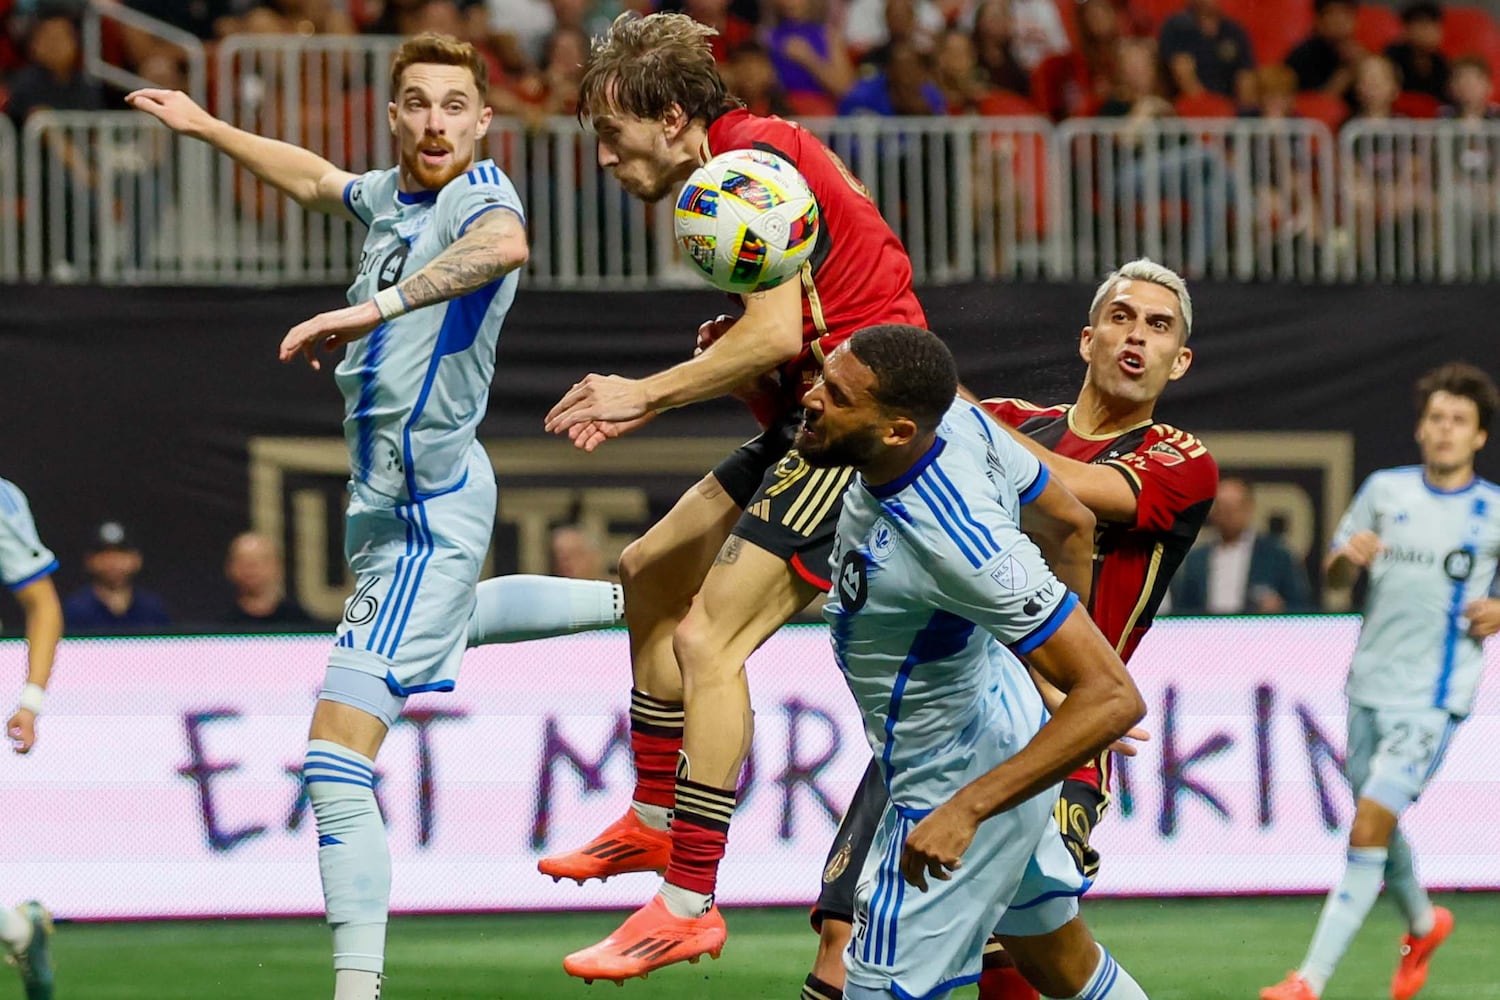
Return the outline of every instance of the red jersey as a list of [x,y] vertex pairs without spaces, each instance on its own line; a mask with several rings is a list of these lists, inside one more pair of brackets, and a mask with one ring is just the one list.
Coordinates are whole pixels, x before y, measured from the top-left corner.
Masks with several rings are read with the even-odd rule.
[[907,253],[863,187],[834,152],[801,126],[775,117],[758,117],[738,108],[715,119],[708,128],[708,147],[713,155],[736,149],[759,149],[779,155],[795,165],[805,179],[820,209],[820,232],[808,265],[802,270],[804,331],[802,352],[779,369],[789,403],[798,402],[820,374],[823,357],[860,328],[893,322],[927,328],[926,318],[912,288],[912,269]]
[[[1041,408],[1015,399],[990,399],[982,403],[989,412],[1059,455],[1080,461],[1106,465],[1121,472],[1137,496],[1137,515],[1132,523],[1099,521],[1096,533],[1090,615],[1124,660],[1128,661],[1151,624],[1173,576],[1194,543],[1214,499],[1218,482],[1218,467],[1204,445],[1193,436],[1168,425],[1146,421],[1119,434],[1102,436],[1085,435],[1073,429],[1068,405]],[[1093,763],[1071,776],[1107,788],[1107,779]]]

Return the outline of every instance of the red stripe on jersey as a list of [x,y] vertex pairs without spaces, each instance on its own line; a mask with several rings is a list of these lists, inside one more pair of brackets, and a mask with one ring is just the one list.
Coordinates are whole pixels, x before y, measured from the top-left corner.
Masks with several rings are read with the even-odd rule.
[[783,384],[788,391],[788,405],[799,401],[817,378],[824,357],[857,330],[871,325],[897,323],[927,328],[926,318],[912,288],[912,269],[906,251],[865,190],[836,154],[801,126],[775,117],[759,117],[739,108],[723,115],[709,125],[708,138],[710,153],[757,148],[778,154],[795,165],[807,182],[820,210],[821,232],[803,281],[804,350],[781,367]]

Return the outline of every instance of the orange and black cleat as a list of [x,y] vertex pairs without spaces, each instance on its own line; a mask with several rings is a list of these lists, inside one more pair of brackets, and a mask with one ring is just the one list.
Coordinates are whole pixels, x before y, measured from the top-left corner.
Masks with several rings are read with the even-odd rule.
[[1439,945],[1451,934],[1454,926],[1454,918],[1451,911],[1443,907],[1434,907],[1434,922],[1432,930],[1421,938],[1405,935],[1402,942],[1400,963],[1392,981],[1391,996],[1396,1000],[1410,1000],[1424,987],[1427,978],[1429,961]]
[[699,918],[681,918],[672,913],[658,894],[644,907],[633,914],[614,932],[598,944],[567,956],[563,962],[565,972],[590,984],[595,980],[610,980],[618,984],[629,978],[644,978],[652,971],[681,962],[697,963],[704,954],[714,959],[719,957],[727,937],[727,928],[718,908],[713,906]]
[[595,877],[601,880],[620,874],[652,871],[662,874],[669,865],[671,838],[667,831],[654,829],[641,822],[632,809],[585,846],[577,850],[543,858],[538,863],[538,870],[558,881],[565,878],[574,880],[580,884]]

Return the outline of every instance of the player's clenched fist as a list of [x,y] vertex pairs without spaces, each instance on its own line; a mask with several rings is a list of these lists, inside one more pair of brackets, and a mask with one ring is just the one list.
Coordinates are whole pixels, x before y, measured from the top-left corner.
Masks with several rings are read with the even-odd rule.
[[199,138],[204,138],[216,119],[181,91],[158,89],[141,89],[126,96],[126,103],[132,107],[152,115],[176,132]]
[[8,721],[6,730],[7,736],[12,742],[14,751],[18,754],[25,754],[29,752],[35,743],[35,714],[27,709],[18,709]]
[[1375,531],[1366,530],[1353,535],[1340,550],[1340,555],[1356,566],[1369,567],[1383,547],[1379,536]]
[[970,812],[950,801],[932,812],[915,826],[907,837],[901,860],[901,869],[904,880],[922,891],[927,891],[927,876],[946,881],[951,878],[951,873],[962,866],[961,858],[972,842],[977,830],[977,822]]

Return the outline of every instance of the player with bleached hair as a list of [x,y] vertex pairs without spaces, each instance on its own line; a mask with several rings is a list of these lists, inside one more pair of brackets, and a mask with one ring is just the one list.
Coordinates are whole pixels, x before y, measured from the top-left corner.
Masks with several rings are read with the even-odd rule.
[[335,1000],[377,1000],[383,971],[391,873],[386,833],[374,793],[374,760],[389,729],[412,694],[453,690],[464,650],[470,645],[543,636],[614,624],[620,615],[618,587],[605,582],[515,576],[478,583],[496,512],[496,479],[475,431],[486,410],[498,336],[529,253],[523,205],[509,178],[490,160],[476,160],[476,149],[490,125],[486,62],[471,45],[428,33],[404,42],[393,62],[388,120],[399,149],[399,165],[354,176],[307,150],[242,131],[214,118],[178,91],[138,90],[127,101],[184,134],[206,141],[308,209],[356,219],[368,227],[361,261],[348,293],[349,307],[321,314],[291,329],[280,345],[283,362],[304,356],[317,368],[319,351],[348,347],[334,374],[345,401],[344,429],[352,467],[344,549],[357,582],[339,627],[310,731],[302,775],[317,823],[319,860],[334,954]]

